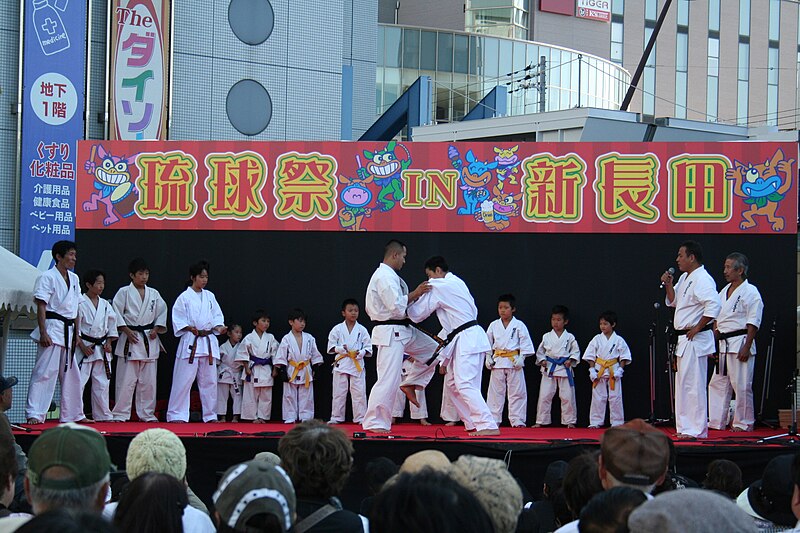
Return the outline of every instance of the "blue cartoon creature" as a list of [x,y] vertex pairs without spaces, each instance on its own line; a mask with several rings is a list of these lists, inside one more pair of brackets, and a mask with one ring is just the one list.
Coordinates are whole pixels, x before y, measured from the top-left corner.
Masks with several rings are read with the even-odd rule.
[[367,206],[373,197],[372,192],[365,186],[374,180],[371,176],[364,180],[356,178],[349,178],[345,176],[339,176],[339,180],[345,187],[340,194],[340,198],[344,205],[338,212],[338,216],[341,227],[347,231],[366,231],[366,229],[361,227],[361,223],[364,217],[370,217],[372,210]]
[[[82,207],[85,212],[100,210],[98,203],[102,203],[105,207],[106,216],[102,223],[107,226],[117,222],[122,218],[130,217],[134,212],[134,208],[139,197],[138,191],[134,186],[131,179],[130,167],[135,161],[135,156],[116,156],[106,151],[102,145],[93,145],[90,158],[84,163],[84,169],[90,174],[94,176],[94,187],[96,191],[92,192],[88,201],[83,202]],[[101,160],[99,166],[95,161],[96,156]]]
[[771,159],[767,159],[764,163],[753,164],[734,161],[734,166],[728,169],[726,173],[726,179],[733,181],[733,193],[743,199],[744,203],[750,206],[750,210],[742,212],[742,220],[740,224],[740,229],[745,230],[757,226],[756,216],[762,216],[766,218],[773,231],[779,232],[785,228],[785,219],[777,214],[777,209],[792,185],[794,173],[792,169],[795,160],[786,158],[782,150],[778,149]]
[[466,162],[465,166],[456,147],[450,145],[448,151],[448,156],[454,168],[460,171],[460,189],[466,206],[458,209],[458,215],[475,215],[480,209],[480,204],[489,198],[490,194],[486,187],[492,177],[492,172],[498,165],[497,161],[489,162],[481,161],[476,158],[471,149],[466,152],[465,156]]
[[[402,200],[404,196],[400,178],[402,171],[408,168],[412,160],[409,150],[401,143],[390,141],[384,149],[373,152],[364,149],[363,155],[368,159],[366,166],[362,166],[359,159],[358,177],[364,181],[371,177],[376,185],[381,187],[377,200],[376,207],[382,211],[388,211],[394,207],[397,201]],[[407,159],[402,160],[398,159],[395,153],[396,146],[400,146],[405,152]]]

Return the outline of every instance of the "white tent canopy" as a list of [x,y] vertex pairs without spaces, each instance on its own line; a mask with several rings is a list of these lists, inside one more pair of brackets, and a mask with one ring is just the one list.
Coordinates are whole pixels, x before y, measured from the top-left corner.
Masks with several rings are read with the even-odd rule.
[[36,311],[33,300],[33,290],[35,281],[41,273],[38,269],[4,248],[0,246],[0,285],[0,314],[7,312],[21,312]]

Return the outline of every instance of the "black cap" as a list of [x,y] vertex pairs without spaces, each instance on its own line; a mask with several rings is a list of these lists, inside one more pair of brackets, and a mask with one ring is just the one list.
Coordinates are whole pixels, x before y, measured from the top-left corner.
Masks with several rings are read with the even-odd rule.
[[18,383],[18,379],[14,376],[4,377],[0,376],[0,393],[1,393],[8,389],[13,387]]

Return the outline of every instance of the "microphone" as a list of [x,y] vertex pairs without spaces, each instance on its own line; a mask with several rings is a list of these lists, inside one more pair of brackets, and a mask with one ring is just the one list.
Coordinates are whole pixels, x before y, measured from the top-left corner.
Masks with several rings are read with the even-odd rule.
[[[670,267],[666,272],[670,274],[671,276],[674,275],[675,272],[675,268],[674,267]],[[662,281],[660,284],[659,289],[663,289],[665,285],[666,284]]]

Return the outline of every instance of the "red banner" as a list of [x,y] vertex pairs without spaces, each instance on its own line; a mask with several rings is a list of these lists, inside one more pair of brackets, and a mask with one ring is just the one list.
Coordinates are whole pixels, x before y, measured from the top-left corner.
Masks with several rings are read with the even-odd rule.
[[76,212],[78,229],[295,230],[340,231],[451,232],[707,233],[797,233],[796,143],[496,143],[312,142],[80,141]]

